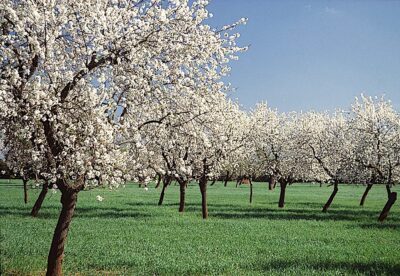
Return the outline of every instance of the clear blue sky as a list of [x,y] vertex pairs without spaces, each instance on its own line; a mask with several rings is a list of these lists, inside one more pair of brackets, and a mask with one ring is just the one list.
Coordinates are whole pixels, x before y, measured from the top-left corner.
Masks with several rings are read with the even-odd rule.
[[246,109],[250,109],[256,102],[265,101],[282,111],[301,110],[332,110],[338,107],[348,108],[356,95],[363,93],[372,96],[385,94],[387,99],[391,99],[396,109],[400,110],[400,1],[278,1],[256,0],[211,0],[208,10],[215,15],[208,23],[214,27],[231,23],[242,17],[249,18],[248,24],[238,29],[241,35],[239,41],[241,45],[251,44],[249,51],[240,55],[240,60],[232,63],[232,72],[228,79],[237,90],[234,95]]

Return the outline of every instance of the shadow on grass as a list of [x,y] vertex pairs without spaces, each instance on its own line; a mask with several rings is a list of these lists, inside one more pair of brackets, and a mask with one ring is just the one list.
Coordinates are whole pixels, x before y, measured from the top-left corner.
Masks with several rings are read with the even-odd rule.
[[377,222],[375,223],[368,223],[360,224],[352,226],[353,227],[357,226],[363,229],[385,229],[400,230],[400,223],[385,223]]
[[[266,275],[273,274],[284,275],[289,273],[292,274],[296,273],[304,275],[308,272],[315,274],[315,272],[321,275],[392,275],[399,275],[400,271],[400,265],[396,263],[374,262],[368,263],[364,263],[357,261],[336,261],[306,262],[303,260],[275,260],[265,263],[261,261],[244,264],[243,263],[239,264],[241,272],[251,275],[252,273],[257,272]],[[113,260],[113,262],[105,265],[107,267],[113,267],[113,270],[120,267],[126,270],[134,269],[135,270],[140,269],[137,262],[130,260]],[[212,268],[208,271],[204,270],[204,267],[187,267],[185,274],[190,275],[213,275],[217,273]],[[175,271],[169,267],[158,266],[155,273],[150,273],[156,275],[180,275],[183,271]],[[235,275],[237,271],[233,267],[233,270],[227,269],[224,271],[218,270],[218,274]],[[93,265],[90,267],[97,270],[103,269],[104,265],[100,267]]]
[[[227,204],[208,204],[210,217],[221,219],[257,219],[280,220],[304,220],[327,221],[337,220],[342,221],[354,221],[365,223],[359,226],[365,228],[389,229],[388,228],[398,229],[396,224],[392,221],[398,221],[399,217],[397,213],[391,213],[387,220],[392,226],[384,226],[390,224],[374,224],[379,214],[379,211],[356,209],[351,210],[333,207],[326,213],[322,213],[319,209],[313,209],[297,208],[293,207],[280,209],[276,208],[244,206]],[[153,212],[153,210],[171,207],[178,209],[178,203],[166,203],[158,207],[156,203],[142,202],[129,202],[123,208],[93,206],[83,207],[78,206],[75,212],[75,217],[99,218],[139,218],[163,216],[163,212]],[[10,215],[22,217],[30,217],[30,207],[16,206],[0,206],[0,217]],[[58,217],[60,206],[43,206],[39,213],[38,218],[49,219]],[[201,213],[201,205],[197,203],[186,203],[185,213]],[[142,207],[151,207],[152,210],[148,210]]]
[[253,209],[246,212],[215,212],[210,209],[210,216],[217,217],[223,219],[244,219],[259,218],[263,218],[271,220],[310,220],[323,221],[330,220],[353,221],[361,221],[370,220],[377,218],[379,214],[376,212],[363,212],[365,213],[341,210],[337,211],[332,210],[327,213],[323,213],[319,211],[311,210],[284,209],[284,210],[269,209],[265,209],[261,212]]
[[[336,274],[345,275],[343,274],[358,275],[399,275],[400,271],[400,265],[396,263],[375,262],[371,263],[352,262],[336,261],[316,262],[306,263],[303,261],[288,261],[278,260],[261,265],[260,270],[265,273],[272,271],[282,271],[286,269],[302,271],[306,268],[323,273],[326,272],[333,272]],[[256,266],[255,270],[258,270]]]
[[[132,209],[113,208],[95,207],[92,208],[88,207],[77,207],[75,211],[74,217],[97,218],[141,218],[150,217],[151,215]],[[0,207],[0,217],[8,215],[11,215],[19,217],[31,217],[30,214],[31,209],[23,207]],[[50,207],[46,206],[41,208],[37,217],[39,219],[54,219],[58,218],[59,214],[59,208]]]

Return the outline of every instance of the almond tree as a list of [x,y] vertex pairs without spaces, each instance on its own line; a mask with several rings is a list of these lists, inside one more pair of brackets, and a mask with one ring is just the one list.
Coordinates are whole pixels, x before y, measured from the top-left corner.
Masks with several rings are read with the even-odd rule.
[[341,111],[331,115],[323,113],[310,112],[302,115],[299,122],[303,131],[301,132],[302,140],[306,142],[304,154],[309,159],[313,159],[315,164],[310,172],[313,175],[312,178],[318,181],[333,183],[333,192],[324,206],[322,211],[326,213],[339,189],[339,183],[344,183],[349,180],[349,174],[353,169],[351,166],[351,158],[352,146],[354,142],[348,131],[348,124],[347,119]]
[[[1,126],[7,129],[12,125],[15,131],[6,131],[6,140],[30,141],[31,156],[42,156],[49,165],[48,172],[41,174],[60,188],[62,208],[53,238],[48,258],[47,275],[61,275],[64,246],[71,220],[74,213],[79,192],[86,188],[102,185],[116,187],[131,175],[125,170],[127,152],[121,144],[128,134],[126,130],[137,125],[135,112],[141,101],[137,101],[138,95],[164,94],[169,87],[175,87],[185,93],[185,86],[204,78],[211,85],[218,85],[219,73],[229,70],[225,65],[239,48],[234,45],[235,35],[224,38],[221,34],[233,28],[235,24],[223,27],[221,31],[212,29],[202,22],[210,16],[206,9],[207,1],[195,1],[189,6],[187,1],[174,0],[168,1],[116,1],[102,0],[90,1],[76,0],[58,2],[50,0],[29,1],[25,0],[19,1],[7,0],[0,3],[0,80]],[[171,81],[170,76],[179,76]]]
[[307,181],[310,177],[310,172],[312,168],[312,162],[303,153],[305,142],[301,134],[303,130],[299,121],[299,115],[296,113],[280,114],[275,110],[271,110],[264,103],[257,106],[253,116],[255,121],[258,126],[258,135],[254,140],[254,147],[264,171],[269,175],[277,180],[280,184],[280,196],[278,204],[279,207],[284,207],[286,186],[298,181]]
[[390,189],[393,184],[399,181],[400,159],[399,150],[400,132],[399,115],[393,108],[390,102],[386,101],[382,98],[376,98],[361,96],[361,99],[357,99],[352,107],[352,111],[353,117],[350,124],[352,133],[357,138],[353,154],[355,162],[361,167],[368,171],[370,175],[370,180],[364,193],[360,204],[363,205],[367,196],[368,192],[374,184],[385,184],[388,195],[388,201],[379,219],[383,221],[396,199],[397,194]]

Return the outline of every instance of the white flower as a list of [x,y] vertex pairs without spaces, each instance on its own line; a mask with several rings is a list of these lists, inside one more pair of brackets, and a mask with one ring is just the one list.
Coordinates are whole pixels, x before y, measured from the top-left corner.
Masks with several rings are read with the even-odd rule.
[[96,199],[97,201],[102,202],[104,198],[102,196],[98,195],[97,194]]
[[148,191],[148,187],[144,187],[144,190],[147,191]]

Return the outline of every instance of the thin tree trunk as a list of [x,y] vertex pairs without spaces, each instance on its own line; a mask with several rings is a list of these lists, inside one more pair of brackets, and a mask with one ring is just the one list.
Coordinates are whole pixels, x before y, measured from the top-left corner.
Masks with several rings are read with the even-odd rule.
[[216,183],[216,179],[214,179],[210,185],[211,186],[212,186]]
[[388,198],[389,199],[391,194],[391,190],[390,185],[386,185],[386,189]]
[[287,185],[288,184],[284,181],[283,181],[281,182],[280,183],[280,196],[279,200],[278,207],[283,208],[285,203],[285,193]]
[[29,180],[24,178],[23,179],[24,196],[24,203],[27,204],[28,200],[27,184]]
[[179,183],[180,185],[180,197],[179,212],[184,212],[185,204],[185,192],[187,184],[187,181],[183,181]]
[[250,198],[249,199],[251,205],[253,198],[253,187],[252,182],[253,181],[249,180],[250,190]]
[[273,189],[275,189],[277,184],[277,183],[276,179],[273,185]]
[[367,184],[367,186],[363,194],[360,202],[360,206],[364,206],[365,200],[369,192],[372,187],[373,184]]
[[229,171],[227,171],[226,176],[224,183],[224,187],[226,187],[229,180]]
[[199,184],[202,198],[202,215],[203,219],[207,219],[208,217],[207,199],[207,193],[206,195],[207,185],[207,180],[205,176],[203,176],[201,180],[200,178]]
[[39,196],[36,201],[31,211],[31,216],[33,217],[37,217],[39,211],[45,198],[48,191],[49,186],[47,182],[47,181],[43,184],[42,189],[42,190],[39,195]]
[[269,180],[269,190],[273,190],[275,188],[275,184],[276,180],[275,176],[271,176]]
[[63,192],[61,197],[62,209],[58,221],[57,225],[54,232],[53,238],[48,257],[47,271],[46,276],[57,276],[62,275],[62,265],[64,254],[64,248],[69,228],[70,223],[73,216],[77,201],[77,196],[78,192],[68,190]]
[[324,206],[322,212],[327,212],[327,211],[329,208],[334,198],[338,191],[338,183],[334,183],[334,188],[332,193],[328,200]]
[[155,187],[156,188],[158,188],[160,186],[162,178],[161,174],[158,174],[158,178],[157,183]]
[[387,217],[391,208],[397,199],[397,194],[396,192],[392,192],[389,197],[387,202],[384,207],[378,219],[378,221],[383,222]]
[[163,185],[159,200],[158,205],[162,205],[164,199],[165,191],[170,182],[170,181],[171,180],[167,179],[163,181]]

